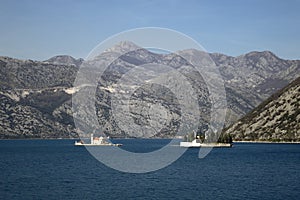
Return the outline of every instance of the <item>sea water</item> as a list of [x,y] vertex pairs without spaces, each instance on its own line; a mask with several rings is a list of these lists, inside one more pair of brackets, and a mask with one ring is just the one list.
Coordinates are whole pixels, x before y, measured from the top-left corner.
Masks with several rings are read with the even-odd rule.
[[[233,148],[215,148],[203,159],[198,158],[199,149],[195,148],[188,149],[177,161],[165,168],[150,173],[138,174],[123,173],[107,167],[97,160],[83,147],[74,146],[74,140],[1,140],[0,145],[0,199],[271,199],[299,199],[300,193],[300,144],[267,144],[235,143]],[[159,139],[120,139],[113,142],[123,143],[122,148],[129,151],[142,153],[156,150],[167,144],[169,140]]]

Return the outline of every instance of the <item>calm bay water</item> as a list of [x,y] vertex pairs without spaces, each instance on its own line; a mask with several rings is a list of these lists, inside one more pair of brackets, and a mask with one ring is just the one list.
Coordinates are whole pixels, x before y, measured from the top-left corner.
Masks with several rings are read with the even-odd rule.
[[[0,145],[0,199],[271,199],[298,199],[300,195],[300,144],[260,144],[236,143],[233,148],[213,149],[211,153],[203,159],[198,158],[198,148],[188,149],[185,154],[171,165],[161,170],[144,174],[132,174],[119,172],[107,167],[92,157],[84,147],[73,147],[74,140],[1,140]],[[126,140],[118,140],[114,142],[123,143],[126,149],[137,152],[147,152],[157,149],[169,141],[167,140],[134,140],[128,139]]]

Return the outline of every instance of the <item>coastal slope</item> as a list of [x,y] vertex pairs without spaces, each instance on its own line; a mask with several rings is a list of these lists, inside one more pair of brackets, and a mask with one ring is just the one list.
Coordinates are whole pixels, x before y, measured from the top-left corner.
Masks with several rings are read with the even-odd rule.
[[224,132],[233,136],[234,140],[241,141],[289,141],[287,142],[296,141],[300,141],[300,77],[270,97],[256,108],[224,131]]

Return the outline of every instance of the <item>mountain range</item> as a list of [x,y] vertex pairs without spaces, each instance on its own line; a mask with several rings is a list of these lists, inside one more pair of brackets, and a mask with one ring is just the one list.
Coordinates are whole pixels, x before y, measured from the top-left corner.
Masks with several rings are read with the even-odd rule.
[[[0,104],[1,108],[0,119],[0,138],[42,138],[75,137],[77,131],[72,116],[72,97],[78,88],[74,88],[73,84],[80,66],[84,62],[83,59],[75,59],[70,56],[57,56],[44,61],[21,60],[5,57],[0,57]],[[240,56],[234,57],[216,53],[209,54],[219,70],[224,80],[228,108],[225,126],[230,126],[269,97],[296,79],[300,73],[300,60],[286,60],[279,58],[270,51],[262,52],[251,52]],[[189,67],[185,60],[175,54],[157,54],[142,48],[139,48],[120,57],[111,64],[100,79],[96,95],[96,103],[98,120],[107,135],[114,137],[128,137],[127,133],[122,131],[112,116],[110,95],[118,90],[118,80],[129,71],[137,66],[153,63],[167,65],[179,71],[195,86],[201,115],[200,120],[203,127],[208,123],[211,105],[209,101],[209,94],[203,78]],[[152,137],[168,137],[174,134],[179,127],[180,109],[172,93],[165,88],[152,84],[147,84],[137,90],[132,97],[133,102],[143,101],[132,106],[131,116],[137,124],[141,125],[149,123],[156,126],[159,119],[164,118],[164,123],[160,132]],[[129,42],[123,42],[106,51],[104,56],[109,56],[116,52],[137,46]],[[160,92],[159,106],[151,106],[152,112],[159,113],[150,120],[144,113],[144,105],[149,104],[153,105],[158,102],[156,96]],[[185,54],[193,55],[193,50],[183,50]],[[152,74],[145,74],[152,79]]]

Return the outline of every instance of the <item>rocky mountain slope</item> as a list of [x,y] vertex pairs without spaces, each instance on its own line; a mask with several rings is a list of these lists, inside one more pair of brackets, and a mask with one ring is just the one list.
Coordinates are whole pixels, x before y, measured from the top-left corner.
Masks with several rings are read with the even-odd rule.
[[[296,78],[300,71],[300,61],[289,61],[280,59],[271,52],[266,51],[264,52],[253,52],[237,57],[232,57],[220,54],[210,54],[210,55],[218,67],[224,79],[228,108],[226,120],[226,127],[256,107],[260,103],[275,92]],[[207,89],[206,84],[200,74],[193,70],[185,60],[176,54],[160,55],[155,54],[143,49],[125,54],[114,62],[106,71],[104,77],[100,82],[105,90],[98,90],[98,96],[96,105],[98,105],[98,115],[101,126],[108,132],[118,133],[120,137],[123,134],[118,127],[116,122],[111,114],[112,112],[110,105],[110,95],[121,95],[122,87],[116,83],[121,77],[136,66],[143,65],[150,63],[163,64],[173,67],[182,74],[195,86],[200,110],[201,114],[200,121],[202,125],[201,130],[207,124],[210,118],[210,110],[211,106]],[[159,104],[165,106],[151,106],[152,112],[156,112],[157,116],[150,119],[145,113],[145,107],[139,105],[155,105],[157,102],[156,96],[162,93],[168,95],[168,89],[160,87],[156,89],[157,93],[152,91],[156,86],[149,84],[138,89],[137,96],[132,96],[132,100],[144,100],[141,102],[136,103],[130,107],[132,111],[130,115],[141,124],[155,124],[155,121],[159,121],[167,110],[166,125],[164,130],[156,136],[160,137],[171,134],[177,130],[180,116],[180,111],[177,106],[171,103],[168,96],[161,96]],[[127,48],[134,48],[133,44],[126,43],[123,48]],[[193,56],[193,50],[184,50],[184,53]],[[123,49],[122,48],[114,48],[110,51],[119,51]],[[149,79],[149,83],[153,74],[145,74]],[[188,96],[194,95],[186,91]],[[180,89],[185,91],[185,88]]]
[[0,133],[0,138],[48,138],[73,137],[72,132],[74,132],[74,123],[72,119],[71,107],[71,97],[72,91],[67,89],[72,87],[78,68],[73,65],[57,65],[49,63],[27,60],[21,60],[4,57],[0,57]]
[[[300,73],[300,60],[284,60],[279,58],[268,50],[263,52],[252,52],[236,57],[232,57],[219,54],[210,54],[216,63],[224,79],[229,101],[230,107],[236,113],[240,113],[239,117],[253,109],[260,103],[274,93],[295,79]],[[232,95],[236,98],[231,99]],[[233,103],[238,100],[238,103]]]
[[[76,131],[73,121],[71,107],[71,97],[79,88],[72,88],[81,59],[77,60],[69,56],[58,56],[43,62],[28,60],[21,60],[4,57],[0,57],[0,103],[1,107],[0,120],[0,138],[25,137],[49,138],[54,137],[74,137],[72,133]],[[271,52],[253,52],[237,57],[232,57],[221,54],[210,54],[224,79],[228,106],[227,120],[226,124],[229,125],[250,111],[265,99],[296,78],[300,71],[300,61],[282,60]],[[204,126],[209,120],[210,104],[207,87],[201,75],[193,70],[184,60],[175,54],[155,54],[144,49],[140,49],[122,56],[110,65],[100,80],[96,95],[97,119],[108,135],[122,137],[128,136],[120,128],[112,116],[110,95],[119,91],[117,83],[122,76],[137,66],[149,63],[169,65],[181,73],[194,85],[201,113],[200,120]],[[163,119],[166,123],[157,137],[171,136],[178,126],[180,115],[180,109],[172,92],[157,85],[147,84],[137,90],[130,100],[136,103],[131,106],[131,116],[137,124],[146,124],[150,122],[145,113],[145,106],[149,103],[153,105],[159,102],[159,106],[152,106],[151,110],[158,113],[151,119],[155,121]],[[133,48],[134,44],[126,42],[114,47],[106,52],[106,56],[126,48]],[[185,54],[192,54],[192,50],[185,50]],[[156,74],[145,74],[150,78]],[[161,98],[157,99],[158,94]]]
[[256,108],[227,129],[225,132],[232,134],[235,140],[245,140],[276,141],[300,141],[300,77],[294,81],[284,88],[274,94]]

